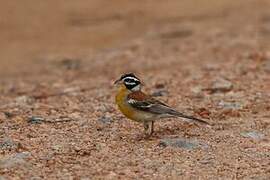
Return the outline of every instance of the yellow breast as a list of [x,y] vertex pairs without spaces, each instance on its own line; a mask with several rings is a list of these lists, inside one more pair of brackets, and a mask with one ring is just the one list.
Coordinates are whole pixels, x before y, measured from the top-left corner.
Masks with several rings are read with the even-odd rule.
[[127,103],[127,97],[130,92],[124,86],[120,86],[120,87],[117,94],[115,99],[118,106],[121,112],[128,118],[132,120],[140,122],[149,120],[153,118],[153,115],[142,111],[140,111],[134,108]]
[[115,99],[120,111],[127,117],[131,119],[133,119],[134,113],[135,113],[131,106],[127,104],[126,99],[129,93],[127,89],[121,85],[119,89]]

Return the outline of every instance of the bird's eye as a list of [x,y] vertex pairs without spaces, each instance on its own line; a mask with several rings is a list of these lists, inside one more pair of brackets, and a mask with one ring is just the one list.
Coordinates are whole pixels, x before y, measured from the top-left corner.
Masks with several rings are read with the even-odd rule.
[[134,82],[134,80],[130,79],[125,79],[125,82]]

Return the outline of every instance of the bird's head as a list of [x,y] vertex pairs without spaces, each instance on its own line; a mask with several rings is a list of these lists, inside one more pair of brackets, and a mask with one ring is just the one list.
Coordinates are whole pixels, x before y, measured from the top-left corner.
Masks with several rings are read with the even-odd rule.
[[114,82],[115,85],[119,85],[123,86],[129,90],[132,91],[139,91],[141,88],[141,82],[139,78],[134,75],[134,73],[125,73],[127,74],[123,74],[119,79]]

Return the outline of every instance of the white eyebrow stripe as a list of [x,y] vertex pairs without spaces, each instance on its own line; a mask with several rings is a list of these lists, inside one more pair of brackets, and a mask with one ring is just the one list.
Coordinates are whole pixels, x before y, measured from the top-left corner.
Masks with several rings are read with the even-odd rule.
[[134,82],[124,82],[125,84],[130,85],[136,85],[136,83]]
[[123,79],[124,81],[128,79],[136,81],[138,81],[140,80],[134,77],[126,77]]

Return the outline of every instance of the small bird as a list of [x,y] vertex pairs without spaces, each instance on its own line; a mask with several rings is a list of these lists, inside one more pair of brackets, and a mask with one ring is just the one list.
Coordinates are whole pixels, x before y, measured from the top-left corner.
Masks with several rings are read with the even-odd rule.
[[184,114],[176,110],[146,94],[141,91],[141,80],[132,73],[127,73],[122,75],[119,79],[114,82],[114,84],[119,86],[117,95],[115,99],[118,106],[120,110],[126,117],[139,123],[143,123],[144,127],[144,131],[146,136],[147,137],[151,136],[154,131],[154,122],[159,119],[163,118],[178,117],[184,118],[187,120],[196,122],[204,124],[208,124],[206,121],[190,116]]

